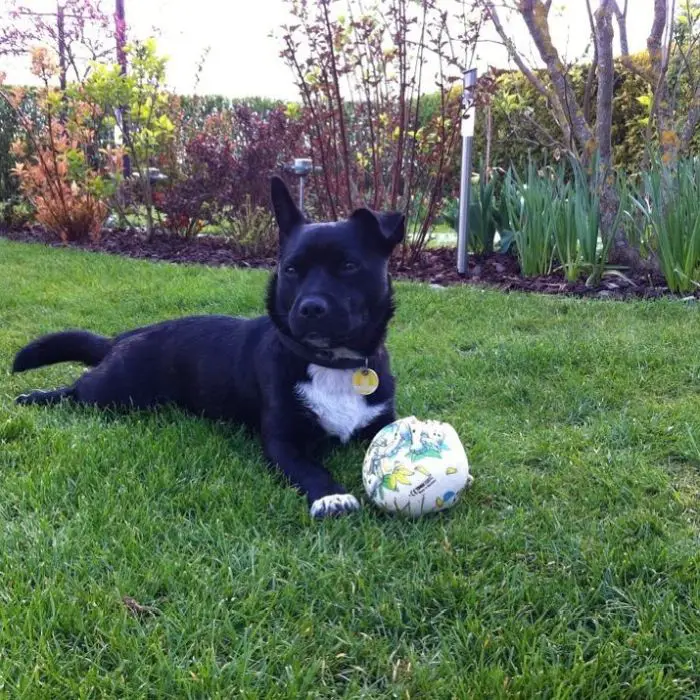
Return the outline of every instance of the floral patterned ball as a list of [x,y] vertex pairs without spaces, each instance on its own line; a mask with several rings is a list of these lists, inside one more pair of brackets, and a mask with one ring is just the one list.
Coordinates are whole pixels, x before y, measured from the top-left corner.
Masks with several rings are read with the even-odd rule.
[[365,456],[363,467],[363,482],[369,498],[382,509],[417,517],[423,514],[447,509],[456,503],[464,489],[469,487],[473,482],[466,453],[454,428],[450,424],[434,421],[421,421],[413,416],[400,419],[382,429],[374,438]]

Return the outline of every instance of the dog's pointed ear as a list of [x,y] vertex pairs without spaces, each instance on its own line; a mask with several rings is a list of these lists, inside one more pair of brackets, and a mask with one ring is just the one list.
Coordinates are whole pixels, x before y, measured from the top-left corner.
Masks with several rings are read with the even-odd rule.
[[403,213],[399,212],[378,212],[376,215],[378,219],[382,232],[393,247],[399,244],[404,240],[405,232],[405,217]]
[[377,235],[381,236],[381,238],[390,252],[397,245],[403,241],[405,233],[405,216],[399,212],[374,212],[366,208],[358,208],[351,214],[350,219],[360,224],[367,230]]
[[277,176],[271,178],[271,198],[274,212],[280,233],[280,242],[283,242],[295,228],[304,222],[304,217],[295,204],[287,187],[283,180]]

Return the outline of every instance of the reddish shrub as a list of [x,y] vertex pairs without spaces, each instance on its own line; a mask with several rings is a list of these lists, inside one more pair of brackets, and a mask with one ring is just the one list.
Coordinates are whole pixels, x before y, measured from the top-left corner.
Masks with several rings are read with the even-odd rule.
[[182,164],[182,171],[174,176],[170,185],[163,194],[159,207],[165,216],[165,224],[171,230],[184,235],[194,235],[207,223],[226,223],[244,207],[267,207],[269,196],[269,177],[299,153],[301,138],[301,125],[290,118],[281,105],[263,115],[244,105],[238,105],[231,111],[209,117],[202,132],[190,137],[185,143],[179,158]]
[[106,152],[106,167],[97,166],[90,162],[89,150],[94,141],[93,110],[81,100],[64,101],[65,93],[50,87],[50,81],[57,69],[47,49],[39,48],[32,51],[32,71],[43,83],[43,87],[38,89],[36,98],[37,114],[32,118],[22,113],[20,107],[22,96],[21,91],[0,89],[0,97],[13,111],[26,136],[26,140],[17,139],[12,148],[17,161],[13,173],[19,183],[20,191],[36,210],[36,220],[65,241],[78,241],[89,237],[95,240],[99,238],[101,229],[108,212],[106,201],[114,190],[113,180],[109,177],[108,170],[119,159],[119,151]]

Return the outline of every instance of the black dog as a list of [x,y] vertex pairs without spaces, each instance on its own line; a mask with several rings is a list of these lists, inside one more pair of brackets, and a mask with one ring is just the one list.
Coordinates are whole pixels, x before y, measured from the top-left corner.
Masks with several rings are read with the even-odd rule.
[[[347,220],[333,223],[308,223],[295,205],[282,179],[272,178],[272,201],[280,233],[280,260],[267,289],[267,316],[249,319],[220,316],[193,316],[135,329],[111,339],[83,331],[70,331],[47,335],[29,344],[16,355],[12,371],[16,372],[65,361],[78,361],[93,368],[82,375],[72,386],[19,396],[20,404],[53,404],[65,399],[96,406],[144,409],[170,403],[205,417],[242,422],[261,433],[265,454],[308,499],[312,516],[337,515],[358,509],[358,501],[336,482],[313,454],[327,436],[345,442],[354,437],[368,439],[394,419],[394,383],[383,339],[394,310],[388,264],[389,255],[404,236],[404,216],[396,213],[377,213],[358,208]],[[369,396],[358,393],[353,380],[373,377],[372,369],[378,377],[378,387]]]

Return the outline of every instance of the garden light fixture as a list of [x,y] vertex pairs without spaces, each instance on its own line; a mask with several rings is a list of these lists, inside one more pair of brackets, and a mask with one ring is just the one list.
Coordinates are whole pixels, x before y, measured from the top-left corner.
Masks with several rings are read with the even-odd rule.
[[465,70],[463,80],[463,114],[461,122],[462,148],[460,195],[458,231],[457,267],[460,274],[466,274],[468,269],[469,217],[470,194],[471,190],[472,150],[475,120],[474,91],[477,74],[476,68]]

